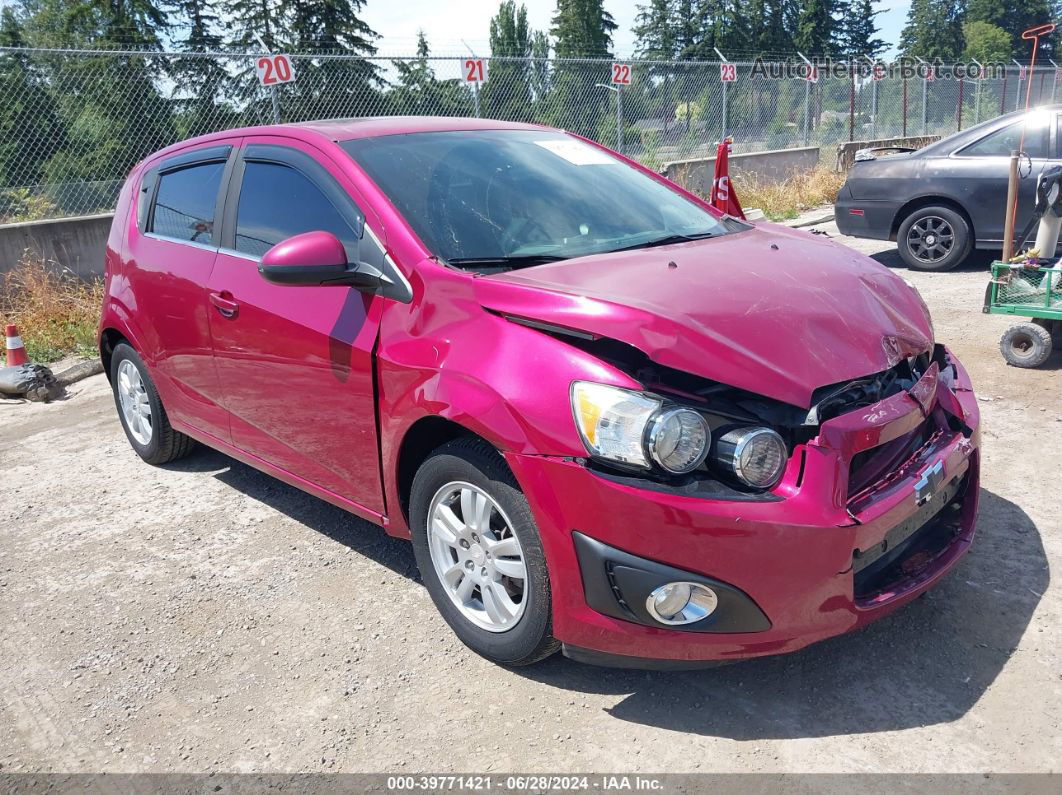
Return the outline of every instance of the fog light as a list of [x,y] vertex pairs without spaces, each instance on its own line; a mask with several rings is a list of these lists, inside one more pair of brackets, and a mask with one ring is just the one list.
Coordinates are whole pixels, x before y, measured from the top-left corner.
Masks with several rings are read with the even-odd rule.
[[660,586],[653,590],[646,601],[646,609],[655,620],[668,625],[680,625],[692,623],[706,618],[716,609],[718,602],[717,596],[711,588],[697,583],[687,582],[674,582]]

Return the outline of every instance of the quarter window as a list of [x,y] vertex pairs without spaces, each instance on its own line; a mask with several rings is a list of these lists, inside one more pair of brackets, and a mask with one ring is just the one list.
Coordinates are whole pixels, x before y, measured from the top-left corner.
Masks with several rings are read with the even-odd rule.
[[327,231],[334,235],[343,243],[349,258],[357,256],[357,235],[326,196],[305,176],[291,167],[274,163],[246,162],[238,206],[235,245],[238,251],[259,257],[277,243],[292,236],[311,231]]
[[163,174],[158,185],[150,231],[160,235],[186,241],[208,244],[213,242],[215,207],[225,163],[218,162],[194,165]]
[[[1048,155],[1049,139],[1049,118],[1043,114],[1030,114],[1027,118],[1027,122],[1018,122],[995,132],[959,152],[963,156],[1009,156],[1012,151],[1022,149],[1032,158],[1046,159]],[[1024,143],[1022,143],[1022,128],[1025,127]]]

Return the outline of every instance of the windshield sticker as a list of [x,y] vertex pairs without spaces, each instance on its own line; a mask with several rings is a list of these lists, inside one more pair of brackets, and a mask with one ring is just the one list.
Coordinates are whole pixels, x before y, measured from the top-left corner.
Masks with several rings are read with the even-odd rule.
[[619,163],[603,151],[573,139],[563,140],[552,139],[533,142],[575,165],[614,165]]

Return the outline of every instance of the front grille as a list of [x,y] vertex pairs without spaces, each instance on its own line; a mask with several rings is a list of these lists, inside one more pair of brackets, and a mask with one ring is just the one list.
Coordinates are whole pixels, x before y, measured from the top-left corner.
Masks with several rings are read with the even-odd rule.
[[849,466],[848,487],[849,500],[854,500],[871,487],[877,488],[902,475],[911,463],[919,460],[922,454],[935,444],[940,438],[940,431],[933,427],[933,423],[927,420],[914,430],[889,442],[861,452],[853,456]]
[[950,547],[961,531],[961,517],[968,484],[968,474],[953,478],[921,511],[891,530],[880,544],[869,550],[856,550],[853,556],[854,594],[856,600],[865,602],[885,592],[896,589],[905,580],[916,577],[931,569],[937,559]]

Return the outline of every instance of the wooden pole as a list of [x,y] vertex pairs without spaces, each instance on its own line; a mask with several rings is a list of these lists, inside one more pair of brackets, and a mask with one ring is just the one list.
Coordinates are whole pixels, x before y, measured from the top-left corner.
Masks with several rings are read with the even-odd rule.
[[1006,208],[1002,261],[1006,263],[1014,256],[1013,246],[1014,242],[1015,210],[1017,201],[1018,181],[1018,169],[1019,151],[1012,151],[1010,156]]

